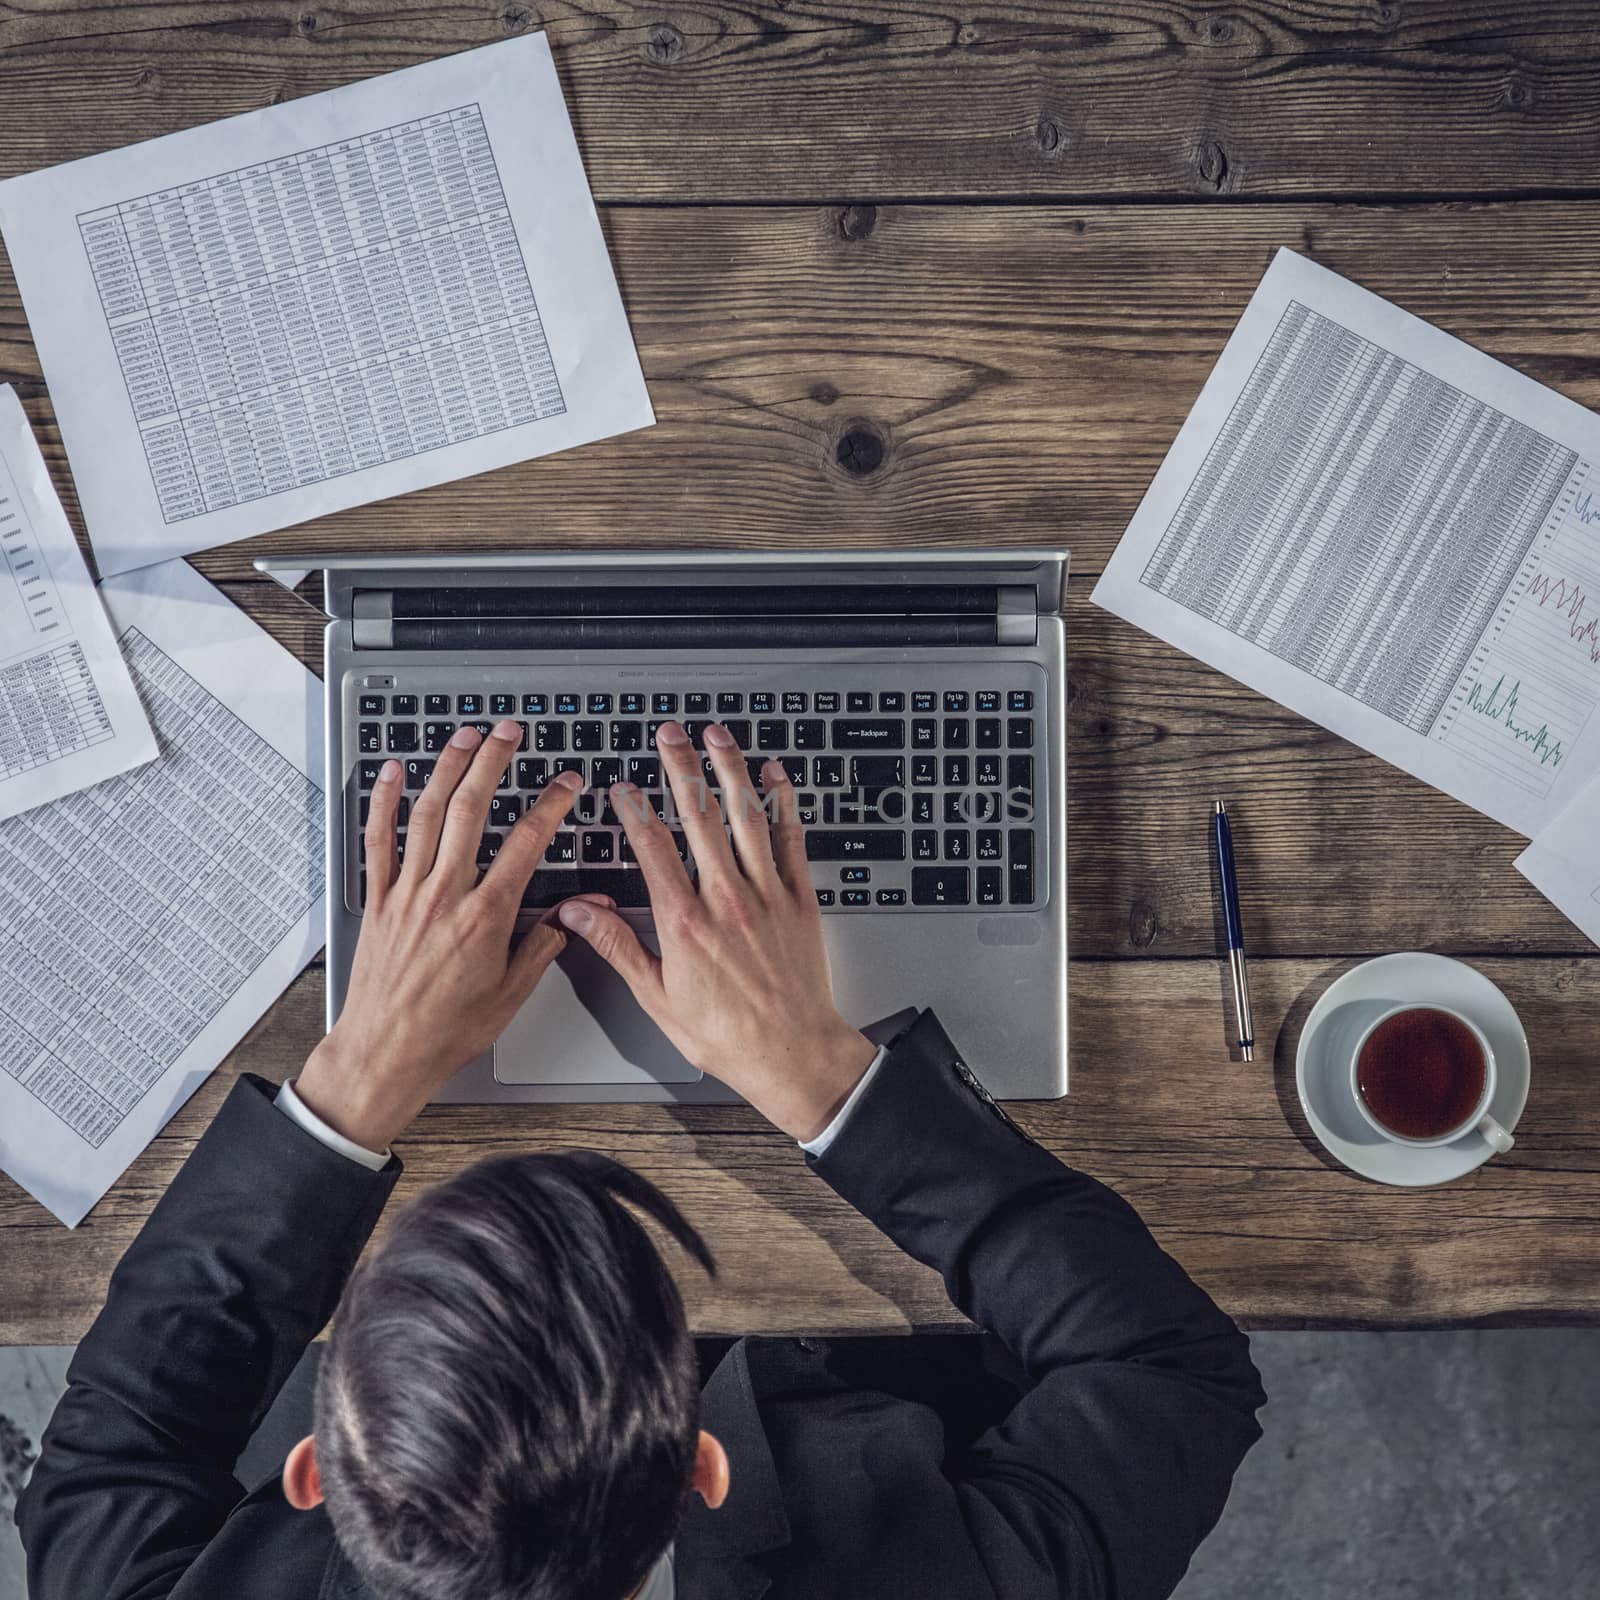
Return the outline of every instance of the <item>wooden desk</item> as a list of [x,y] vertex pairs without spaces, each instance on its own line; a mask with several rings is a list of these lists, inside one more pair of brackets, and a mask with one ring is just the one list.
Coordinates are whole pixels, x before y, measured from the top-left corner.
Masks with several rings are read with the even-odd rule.
[[[316,661],[318,614],[250,570],[265,551],[639,543],[660,547],[1070,544],[1072,1096],[1017,1112],[1035,1136],[1117,1187],[1226,1308],[1253,1326],[1600,1321],[1600,956],[1509,867],[1521,844],[1505,830],[1090,606],[1088,592],[1276,245],[1292,245],[1589,405],[1599,403],[1600,30],[1586,5],[1421,3],[1072,6],[999,0],[968,26],[918,4],[719,5],[393,3],[37,4],[0,11],[0,173],[26,170],[547,25],[661,422],[654,429],[206,554],[196,563],[289,647]],[[492,1150],[592,1144],[648,1172],[707,1230],[724,1267],[715,1287],[683,1275],[700,1330],[896,1330],[952,1323],[943,1291],[807,1174],[795,1149],[743,1110],[441,1108],[405,1140],[405,1195]],[[1293,1043],[1312,997],[1355,958],[1410,947],[1471,959],[1507,990],[1529,1027],[1535,1083],[1514,1153],[1436,1193],[1388,1191],[1330,1166],[1311,1140],[1292,1091]],[[98,1309],[110,1270],[240,1071],[291,1074],[319,1035],[323,978],[306,973],[75,1234],[0,1178],[0,1339],[72,1341]],[[1212,793],[1234,800],[1262,1060],[1231,1061],[1205,841]],[[0,273],[0,374],[22,392],[70,509],[70,481],[13,281]]]

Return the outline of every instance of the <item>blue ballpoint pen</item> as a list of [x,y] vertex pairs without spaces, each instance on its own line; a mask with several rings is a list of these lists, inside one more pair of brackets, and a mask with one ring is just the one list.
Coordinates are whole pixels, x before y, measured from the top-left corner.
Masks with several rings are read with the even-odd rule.
[[1253,1023],[1249,996],[1248,979],[1230,827],[1224,802],[1219,798],[1215,802],[1214,828],[1230,966],[1234,989],[1241,1053],[1245,1061],[1253,1061]]

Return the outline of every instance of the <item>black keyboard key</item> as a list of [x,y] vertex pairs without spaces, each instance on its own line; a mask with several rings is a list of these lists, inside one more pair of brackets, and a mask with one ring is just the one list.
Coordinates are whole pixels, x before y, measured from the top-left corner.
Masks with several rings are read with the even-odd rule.
[[970,781],[970,764],[967,756],[947,755],[943,763],[943,780],[946,787],[965,787]]
[[1006,782],[1008,811],[1012,818],[1030,819],[1033,808],[1034,773],[1032,756],[1012,756],[1007,758]]
[[824,795],[823,824],[854,825],[880,823],[900,823],[905,821],[904,795],[897,789],[850,788],[841,793]]
[[406,722],[402,723],[388,723],[387,728],[387,747],[390,753],[405,754],[416,751],[419,747],[419,731],[415,723]]
[[427,694],[424,698],[424,711],[427,716],[442,716],[449,715],[451,710],[450,698],[447,694]]
[[889,691],[878,694],[877,708],[880,713],[902,713],[905,709],[906,697],[903,691]]
[[632,757],[626,763],[627,779],[641,789],[651,790],[658,789],[661,785],[661,771],[659,757]]
[[1002,873],[1000,867],[979,867],[977,874],[977,904],[981,906],[995,906],[1003,903],[1002,886]]
[[971,847],[971,836],[968,829],[950,829],[944,833],[944,852],[946,860],[955,861],[964,861],[970,859]]
[[454,731],[455,725],[450,722],[427,722],[423,728],[423,748],[425,752],[436,753],[442,750],[448,742]]
[[377,723],[360,723],[358,730],[358,748],[363,753],[378,753],[382,748],[382,726]]
[[487,721],[481,720],[473,722],[467,722],[462,725],[475,729],[481,737],[487,737],[494,725]]
[[874,697],[870,692],[860,691],[847,692],[846,701],[846,710],[851,713],[862,713],[871,712],[874,708]]
[[588,711],[591,716],[602,715],[609,715],[613,707],[613,698],[610,693],[595,692],[588,695],[587,704]]
[[358,713],[364,717],[380,717],[386,714],[387,706],[387,700],[385,696],[365,694],[358,698]]
[[862,884],[871,882],[871,868],[863,866],[848,866],[840,869],[839,877],[842,884]]
[[374,787],[379,773],[384,763],[380,761],[363,761],[358,764],[357,774],[358,778],[358,786],[360,790],[369,790]]
[[809,697],[805,692],[785,692],[782,697],[782,710],[787,715],[804,715],[808,709]]
[[906,729],[904,719],[885,719],[839,720],[832,723],[832,749],[846,751],[877,749],[902,749],[905,743]]
[[818,713],[827,714],[836,714],[840,708],[840,695],[836,692],[820,692],[815,695],[814,702],[814,708]]
[[[410,801],[402,795],[398,803],[395,824],[397,828],[405,828],[409,819]],[[363,794],[360,804],[359,823],[364,828],[369,820],[370,796]]]
[[659,717],[668,717],[676,715],[678,708],[678,697],[676,693],[657,692],[652,696],[651,705],[652,713]]
[[880,756],[866,757],[858,756],[852,758],[850,764],[850,781],[852,785],[876,788],[899,788],[905,784],[905,763],[901,756]]
[[515,768],[517,788],[526,789],[541,789],[549,780],[548,762],[540,758],[523,758],[516,761]]
[[1007,726],[1007,744],[1010,749],[1027,749],[1032,747],[1034,735],[1033,718],[1009,718]]
[[618,709],[620,714],[631,716],[643,716],[645,709],[645,698],[643,694],[636,692],[629,692],[618,695]]
[[852,890],[840,891],[840,902],[842,906],[853,907],[864,907],[869,905],[871,900],[871,894],[869,890]]
[[943,739],[945,749],[964,749],[968,747],[970,736],[970,724],[963,718],[946,718],[943,725]]
[[844,757],[835,755],[812,757],[812,781],[815,786],[821,788],[838,788],[844,785]]
[[457,715],[463,717],[480,717],[483,713],[483,695],[475,693],[459,694],[456,699],[456,707]]
[[430,759],[410,758],[404,762],[404,782],[407,789],[420,789],[424,787],[434,771],[436,762]]
[[724,725],[727,731],[734,740],[736,746],[741,750],[748,751],[751,747],[751,723],[747,720],[728,720]]
[[592,865],[612,863],[615,858],[614,836],[608,831],[590,830],[582,834],[581,857],[584,863]]
[[974,698],[975,710],[980,713],[989,712],[998,712],[1000,708],[1000,696],[998,691],[988,690],[977,691]]
[[798,789],[806,783],[807,779],[806,759],[802,756],[785,756],[778,758],[790,783]]
[[522,697],[521,709],[524,716],[533,717],[540,717],[546,715],[548,707],[548,697],[542,693],[529,693]]
[[758,723],[756,729],[756,748],[762,752],[780,753],[786,751],[788,746],[788,724],[781,720],[763,720]]
[[480,868],[487,868],[495,860],[503,843],[503,834],[487,831],[482,836],[477,854],[477,863]]
[[930,793],[922,792],[912,795],[911,819],[914,824],[931,824],[934,819],[934,796]]
[[831,889],[816,889],[817,904],[822,908],[831,908],[835,902],[835,892]]
[[775,695],[770,692],[753,692],[750,697],[749,710],[753,716],[771,716],[775,709]]
[[579,715],[581,708],[581,698],[578,693],[570,692],[560,692],[555,695],[555,710],[558,715],[569,716]]
[[684,730],[691,744],[698,749],[703,749],[703,735],[705,730],[709,725],[708,720],[692,719],[683,723]]
[[838,862],[856,860],[903,860],[905,856],[905,838],[902,832],[891,830],[871,831],[825,831],[809,833],[806,838],[807,859],[816,862]]
[[692,692],[684,695],[684,711],[686,715],[697,716],[705,716],[709,714],[711,706],[711,698],[709,694],[704,692]]
[[717,699],[717,716],[735,715],[740,713],[744,710],[743,694],[738,692],[718,692]]
[[393,714],[400,716],[416,716],[418,709],[418,696],[411,694],[402,694],[394,696],[392,704]]
[[911,747],[915,750],[932,750],[938,748],[938,723],[931,719],[914,719],[911,725]]
[[912,860],[917,861],[934,861],[938,859],[938,835],[934,830],[918,830],[912,833]]
[[590,781],[593,787],[598,790],[608,789],[613,784],[621,780],[623,763],[615,757],[597,757],[590,763]]
[[960,713],[968,710],[969,698],[965,691],[945,691],[943,698],[943,709],[949,713]]
[[973,759],[973,782],[979,786],[989,788],[998,788],[1002,782],[1001,759],[997,754],[980,754]]
[[906,902],[906,890],[895,888],[893,889],[881,889],[877,891],[876,898],[877,904],[881,906],[904,906]]
[[824,749],[826,742],[826,723],[820,720],[803,720],[793,723],[793,748],[798,751],[815,750]]
[[976,721],[974,728],[974,744],[977,749],[998,749],[1001,744],[1001,723],[999,718],[981,718]]
[[516,824],[522,813],[521,802],[514,796],[504,796],[496,794],[491,801],[489,816],[489,827],[508,829]]
[[571,749],[576,752],[594,752],[602,750],[605,744],[604,731],[604,724],[598,721],[581,721],[572,723],[571,732]]
[[920,754],[913,756],[911,767],[912,785],[920,787],[928,787],[938,785],[938,758],[932,755]]
[[914,712],[923,713],[935,711],[937,707],[937,697],[932,691],[917,691],[912,694],[912,708]]
[[534,724],[533,747],[535,751],[544,754],[552,754],[566,749],[566,724],[558,721],[541,721]]
[[1002,835],[999,829],[980,829],[977,834],[976,860],[987,862],[999,862],[1002,858]]
[[614,752],[626,753],[636,751],[641,748],[643,733],[643,725],[638,722],[613,721],[610,725],[610,749]]
[[587,864],[563,870],[542,867],[533,876],[521,902],[526,909],[545,909],[576,894],[597,892],[609,895],[622,907],[641,908],[649,905],[648,892],[642,872],[636,868],[604,867],[598,870]]
[[809,793],[799,793],[796,798],[798,819],[803,827],[811,828],[818,822],[819,812],[817,797]]
[[581,757],[561,757],[551,762],[551,772],[552,776],[571,771],[578,775],[583,781],[587,782],[587,772],[585,760]]
[[574,831],[564,830],[556,833],[547,847],[544,856],[545,861],[556,863],[570,863],[575,860],[577,835]]
[[572,823],[592,825],[599,821],[605,798],[591,789],[577,796],[569,813]]
[[1033,696],[1030,691],[1020,690],[1014,690],[1009,692],[1007,699],[1007,710],[1013,712],[1025,712],[1033,709]]
[[1035,866],[1034,836],[1031,830],[1013,829],[1008,836],[1008,899],[1012,905],[1029,905],[1035,900],[1034,870]]
[[490,715],[497,718],[503,718],[515,715],[517,708],[517,700],[514,695],[503,693],[494,693],[489,698]]
[[970,870],[963,867],[913,867],[912,872],[912,904],[934,906],[966,906],[970,899]]
[[970,797],[964,793],[948,793],[944,796],[943,817],[945,824],[958,826],[973,820],[968,805]]

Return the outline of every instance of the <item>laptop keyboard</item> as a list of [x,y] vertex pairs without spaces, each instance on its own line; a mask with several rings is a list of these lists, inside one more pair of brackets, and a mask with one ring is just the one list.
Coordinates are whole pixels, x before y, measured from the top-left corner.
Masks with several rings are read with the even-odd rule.
[[[763,761],[779,760],[796,788],[818,902],[827,911],[1033,909],[1044,899],[1045,837],[1034,794],[1044,775],[1043,674],[1016,668],[1002,682],[993,663],[979,663],[964,677],[950,665],[902,687],[858,687],[820,670],[802,687],[582,688],[506,683],[484,686],[482,670],[472,672],[473,687],[419,681],[413,689],[399,673],[347,685],[346,725],[355,736],[354,806],[346,806],[347,905],[359,913],[367,891],[363,830],[371,789],[385,759],[399,759],[405,772],[399,834],[402,857],[409,814],[451,735],[465,723],[485,733],[505,717],[519,721],[523,738],[493,801],[477,859],[491,865],[507,833],[555,773],[575,770],[588,785],[529,885],[524,906],[538,910],[578,892],[604,892],[630,908],[649,904],[644,879],[605,791],[617,780],[633,782],[668,824],[689,867],[693,867],[655,752],[655,732],[663,720],[680,720],[698,750],[711,720],[723,722],[742,750],[758,792]],[[706,783],[718,793],[716,775],[702,754]]]

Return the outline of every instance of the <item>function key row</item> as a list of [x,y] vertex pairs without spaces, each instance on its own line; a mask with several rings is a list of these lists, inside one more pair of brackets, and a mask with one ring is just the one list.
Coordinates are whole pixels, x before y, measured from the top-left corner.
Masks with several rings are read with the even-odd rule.
[[[420,697],[414,694],[363,694],[358,697],[359,716],[458,716],[463,718],[529,716],[593,716],[623,715],[686,716],[771,715],[901,713],[908,709],[905,691],[803,692],[653,692],[593,692],[586,695],[570,691],[557,693],[490,693],[430,694]],[[1026,690],[988,691],[917,691],[908,696],[913,713],[1000,712],[1027,712],[1033,709],[1034,695]]]

